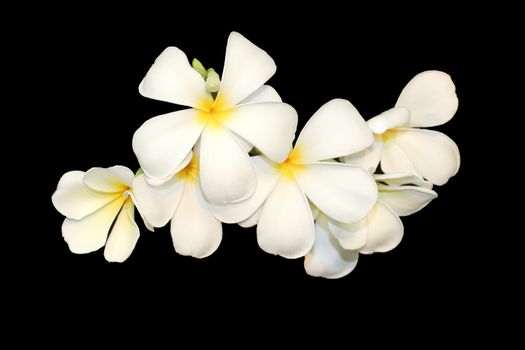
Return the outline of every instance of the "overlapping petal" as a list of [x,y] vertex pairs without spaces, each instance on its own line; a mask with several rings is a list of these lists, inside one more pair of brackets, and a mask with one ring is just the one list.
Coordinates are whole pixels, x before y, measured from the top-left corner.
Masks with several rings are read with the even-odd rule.
[[310,275],[316,277],[322,277],[330,279],[340,278],[349,274],[357,265],[359,253],[355,250],[346,250],[341,247],[338,241],[330,232],[328,228],[326,216],[321,215],[316,221],[315,228],[315,243],[311,251],[305,257],[304,263],[305,271]]
[[421,175],[432,183],[438,185],[442,185],[446,183],[450,177],[454,176],[459,169],[460,161],[460,155],[457,145],[447,136],[439,132],[431,130],[415,129],[396,129],[390,131],[385,141],[381,163],[382,170],[387,173],[394,172],[413,173]]
[[325,104],[312,116],[304,127],[297,139],[295,147],[301,154],[301,162],[308,163],[345,156],[362,150],[371,145],[373,141],[373,136],[371,131],[368,126],[359,113],[349,101],[341,99],[333,99]]

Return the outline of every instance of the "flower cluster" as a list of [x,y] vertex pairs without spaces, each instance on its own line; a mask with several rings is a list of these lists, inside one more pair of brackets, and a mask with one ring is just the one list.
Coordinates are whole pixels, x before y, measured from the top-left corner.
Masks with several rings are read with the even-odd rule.
[[79,254],[93,252],[105,246],[104,255],[108,261],[122,262],[130,256],[139,238],[139,229],[134,219],[135,206],[149,231],[170,223],[174,248],[179,254],[202,258],[209,256],[219,247],[222,237],[222,223],[235,223],[245,227],[256,226],[258,245],[266,252],[288,258],[304,257],[304,268],[309,275],[338,279],[354,270],[360,253],[386,252],[396,247],[403,237],[403,225],[399,217],[417,212],[438,196],[431,186],[444,184],[458,171],[460,160],[457,145],[442,133],[424,128],[443,124],[452,118],[458,106],[454,83],[446,73],[428,70],[413,78],[402,91],[394,107],[366,121],[349,101],[340,99],[329,100],[312,116],[294,141],[298,118],[296,110],[282,101],[275,89],[265,84],[276,71],[276,65],[268,54],[238,33],[232,32],[228,39],[222,78],[211,68],[207,69],[196,59],[190,64],[185,53],[175,47],[168,47],[155,61],[138,88],[142,96],[189,107],[147,120],[134,134],[132,146],[141,167],[136,173],[122,166],[67,172],[60,180],[51,202],[65,218],[61,232],[71,251]]

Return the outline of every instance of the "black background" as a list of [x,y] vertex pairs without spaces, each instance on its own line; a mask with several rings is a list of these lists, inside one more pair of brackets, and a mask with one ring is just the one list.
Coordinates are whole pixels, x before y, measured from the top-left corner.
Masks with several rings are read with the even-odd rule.
[[[87,15],[80,11],[50,19],[27,43],[33,55],[25,58],[36,63],[37,80],[33,85],[37,97],[26,105],[36,104],[41,112],[32,124],[38,146],[33,158],[39,165],[38,199],[30,204],[38,208],[38,229],[31,230],[31,251],[23,258],[30,271],[19,277],[31,286],[23,291],[39,290],[32,298],[37,306],[66,305],[69,315],[83,315],[93,312],[103,315],[114,309],[130,315],[137,310],[180,314],[183,309],[204,310],[198,317],[205,318],[218,308],[222,315],[241,309],[243,314],[282,317],[286,320],[298,317],[292,310],[301,310],[305,314],[313,310],[346,314],[351,319],[369,313],[384,316],[410,312],[412,321],[448,316],[456,324],[475,307],[470,288],[480,267],[472,255],[478,233],[464,209],[472,204],[475,146],[472,118],[477,117],[479,79],[475,66],[492,38],[479,26],[462,22],[464,18],[452,8],[422,9],[417,16],[409,12],[397,14],[386,20],[373,11],[363,12],[330,8],[323,11],[312,8],[308,16],[298,12],[287,16],[276,9],[258,17],[235,15],[230,17],[195,7],[190,12],[151,14],[130,18],[123,13],[107,15],[102,11]],[[177,255],[173,249],[168,226],[150,234],[138,218],[141,237],[131,257],[121,264],[105,262],[101,251],[85,255],[72,254],[62,239],[60,229],[63,218],[52,206],[50,198],[61,175],[70,170],[86,170],[95,166],[125,165],[135,170],[139,167],[131,147],[132,133],[147,119],[182,107],[144,98],[138,94],[138,85],[155,58],[168,46],[178,46],[188,55],[221,72],[227,36],[234,29],[271,54],[277,64],[277,73],[268,83],[277,89],[283,100],[296,108],[299,114],[298,132],[310,116],[323,104],[334,97],[349,99],[366,120],[393,106],[401,90],[414,75],[425,70],[434,69],[448,72],[455,82],[460,103],[456,116],[448,124],[435,128],[450,136],[459,145],[462,161],[459,173],[444,186],[435,188],[440,196],[419,213],[403,219],[406,233],[401,244],[390,253],[361,256],[355,271],[338,281],[309,277],[303,270],[303,259],[289,260],[267,254],[258,248],[254,229],[241,229],[235,225],[223,225],[223,240],[218,250],[208,258],[201,260]]]

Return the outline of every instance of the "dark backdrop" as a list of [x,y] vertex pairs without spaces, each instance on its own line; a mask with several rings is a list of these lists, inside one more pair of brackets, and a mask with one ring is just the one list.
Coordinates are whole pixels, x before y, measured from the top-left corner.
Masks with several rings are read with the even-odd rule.
[[[478,27],[465,26],[452,8],[428,9],[417,15],[402,13],[387,20],[373,14],[339,10],[335,7],[320,13],[280,15],[278,10],[261,18],[237,16],[227,17],[200,9],[198,20],[180,13],[159,17],[147,14],[131,19],[122,14],[106,15],[101,11],[84,18],[80,15],[56,16],[26,43],[33,53],[27,59],[36,63],[35,99],[26,105],[38,104],[39,113],[33,122],[38,146],[33,160],[39,164],[38,197],[31,205],[38,207],[38,228],[30,232],[32,250],[24,260],[31,272],[21,277],[32,286],[24,291],[38,290],[33,300],[40,306],[47,306],[49,295],[58,298],[72,314],[120,309],[132,312],[138,308],[169,313],[187,308],[232,310],[240,306],[247,314],[295,317],[290,309],[335,311],[350,315],[372,313],[396,315],[395,310],[412,310],[414,319],[430,315],[453,315],[457,322],[471,303],[469,286],[472,282],[475,260],[470,257],[476,233],[464,209],[471,204],[474,148],[472,122],[477,97],[474,91],[478,83],[473,65],[485,46],[479,43],[492,39]],[[201,260],[177,255],[173,249],[168,227],[149,233],[138,218],[142,235],[132,256],[122,264],[105,262],[101,251],[86,255],[71,254],[61,236],[62,217],[52,206],[50,198],[61,175],[70,170],[86,170],[94,166],[124,165],[136,170],[138,164],[131,148],[132,134],[146,119],[181,107],[141,97],[138,92],[139,83],[156,57],[168,46],[178,46],[191,58],[195,57],[221,72],[227,36],[232,29],[238,31],[270,54],[277,63],[277,73],[269,82],[299,114],[298,132],[307,120],[322,104],[335,97],[350,99],[366,120],[393,106],[401,90],[414,75],[424,70],[435,69],[449,73],[455,82],[460,103],[458,113],[448,124],[435,128],[450,136],[459,145],[462,161],[459,173],[444,186],[435,188],[440,196],[421,212],[403,219],[406,233],[401,244],[390,253],[361,256],[357,268],[348,276],[338,280],[328,280],[310,277],[303,271],[303,259],[289,260],[267,254],[258,248],[254,229],[241,229],[235,225],[224,225],[223,242],[211,257]]]

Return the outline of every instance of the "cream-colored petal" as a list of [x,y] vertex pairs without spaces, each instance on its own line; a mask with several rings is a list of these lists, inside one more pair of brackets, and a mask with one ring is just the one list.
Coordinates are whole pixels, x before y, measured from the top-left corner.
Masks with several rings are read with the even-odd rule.
[[62,232],[64,239],[73,253],[82,254],[96,251],[105,245],[110,228],[117,215],[125,202],[125,198],[121,196],[105,206],[80,220],[65,219],[62,226]]
[[131,185],[134,178],[134,173],[127,167],[117,165],[109,168],[103,168],[97,167],[89,169],[86,173],[83,179],[84,183],[93,190],[103,192],[122,192],[128,189]]
[[131,255],[140,236],[140,231],[134,219],[134,205],[131,197],[128,197],[115,222],[105,246],[104,256],[108,262],[123,262]]
[[85,185],[83,181],[85,172],[79,171],[71,171],[64,174],[61,178],[58,184],[57,189],[52,196],[52,202],[56,209],[63,215],[71,219],[79,220],[103,207],[110,202],[121,196],[121,193],[106,193],[95,191]]

